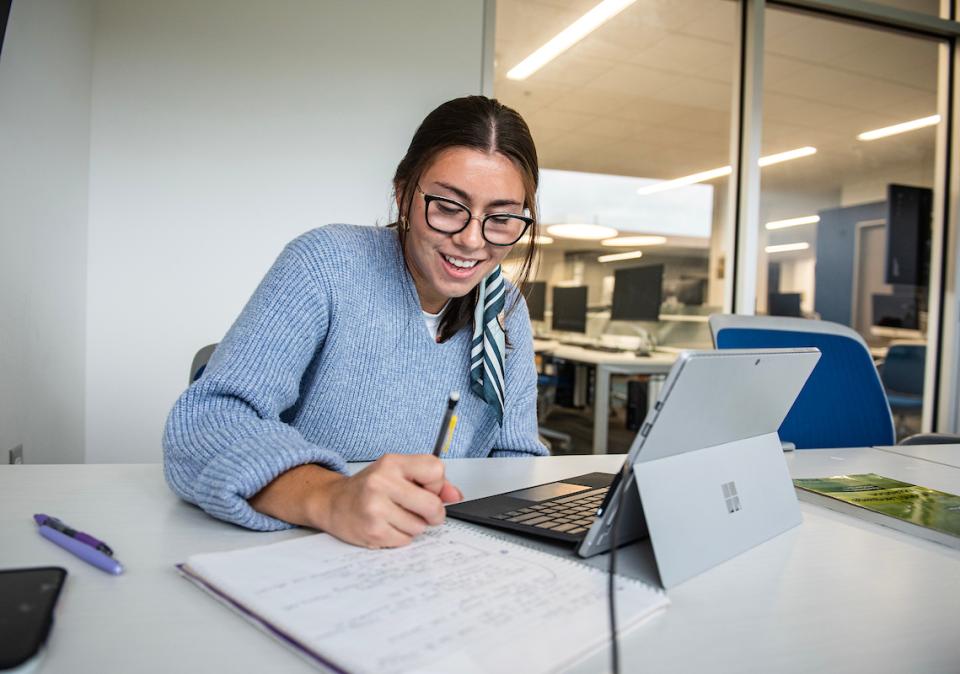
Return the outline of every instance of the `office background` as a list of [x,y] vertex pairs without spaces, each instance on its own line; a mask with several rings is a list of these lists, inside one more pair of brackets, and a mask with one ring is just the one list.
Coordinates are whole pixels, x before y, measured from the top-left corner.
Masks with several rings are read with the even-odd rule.
[[[933,1],[778,3],[724,0],[640,0],[544,68],[521,81],[506,76],[514,65],[596,3],[591,0],[441,0],[410,2],[129,2],[96,0],[13,2],[0,61],[0,295],[0,451],[23,444],[29,463],[157,461],[162,420],[185,382],[187,365],[199,346],[218,341],[286,240],[314,226],[333,221],[383,225],[390,217],[389,179],[418,121],[439,102],[468,92],[496,95],[528,118],[551,186],[584,173],[630,179],[616,215],[585,202],[556,210],[542,193],[546,224],[607,224],[623,235],[663,236],[660,244],[619,247],[557,236],[544,247],[537,277],[552,286],[587,285],[589,305],[602,309],[610,300],[609,278],[618,267],[664,264],[662,320],[640,326],[663,343],[702,347],[708,340],[704,318],[711,311],[768,312],[775,301],[799,302],[800,313],[851,324],[878,350],[901,338],[928,343],[928,383],[924,415],[928,427],[956,431],[956,315],[955,298],[957,172],[945,138],[953,122],[950,41],[952,4]],[[884,273],[888,188],[891,183],[929,190],[933,222],[928,283],[890,284]],[[916,311],[907,327],[874,326],[873,295],[896,295],[901,289]],[[859,141],[860,132],[938,114],[941,122],[884,140]],[[724,166],[729,173],[637,198],[637,189]],[[920,33],[895,32],[829,15],[795,11],[798,4],[865,16]],[[657,202],[667,213],[686,203],[693,230],[640,217]],[[748,160],[806,147],[818,151],[756,170]],[[837,280],[822,288],[828,255],[847,250]],[[703,298],[683,302],[676,289],[684,282],[703,282]],[[640,251],[643,257],[602,263],[600,255]],[[845,237],[842,245],[823,236],[829,223]],[[821,221],[784,225],[783,220],[816,216]]]

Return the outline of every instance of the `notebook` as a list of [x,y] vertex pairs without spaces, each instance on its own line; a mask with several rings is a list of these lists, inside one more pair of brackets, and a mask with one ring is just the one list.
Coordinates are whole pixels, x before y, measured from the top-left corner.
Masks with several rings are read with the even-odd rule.
[[[405,548],[370,550],[352,546],[323,533],[273,544],[227,552],[194,555],[178,567],[181,574],[314,663],[338,672],[392,674],[420,673],[541,672],[561,671],[609,642],[607,574],[599,569],[497,538],[466,525],[450,522],[426,531]],[[616,576],[618,626],[622,634],[669,604],[664,592],[636,580]]]

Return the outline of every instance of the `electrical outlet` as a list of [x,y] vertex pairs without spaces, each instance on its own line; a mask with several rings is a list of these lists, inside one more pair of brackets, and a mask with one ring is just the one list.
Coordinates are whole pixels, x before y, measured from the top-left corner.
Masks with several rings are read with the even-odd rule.
[[22,444],[15,447],[9,451],[9,464],[24,464],[23,455],[23,446]]

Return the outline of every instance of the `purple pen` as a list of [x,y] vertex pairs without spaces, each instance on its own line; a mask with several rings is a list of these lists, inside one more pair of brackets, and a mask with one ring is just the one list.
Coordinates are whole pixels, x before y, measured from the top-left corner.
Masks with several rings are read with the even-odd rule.
[[116,560],[91,546],[46,525],[40,525],[38,531],[42,536],[90,564],[108,573],[116,575],[123,573],[123,566]]
[[41,526],[47,526],[90,546],[109,556],[113,556],[113,551],[106,543],[84,532],[75,530],[58,519],[54,517],[43,514],[36,514],[33,516],[36,523]]

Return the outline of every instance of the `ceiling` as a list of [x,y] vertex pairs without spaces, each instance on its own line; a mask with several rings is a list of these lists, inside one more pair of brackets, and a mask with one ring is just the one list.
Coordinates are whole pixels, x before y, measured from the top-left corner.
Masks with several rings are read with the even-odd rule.
[[[597,0],[497,0],[494,95],[523,114],[535,137],[542,167],[653,178],[669,179],[729,164],[731,102],[736,53],[737,4],[729,0],[639,0],[524,81],[507,80],[506,72],[596,4]],[[937,110],[938,42],[785,10],[768,9],[765,24],[762,155],[808,145],[818,148],[816,155],[765,168],[762,173],[764,195],[813,194],[827,207],[839,205],[853,182],[867,180],[888,181],[892,175],[933,175],[935,127],[867,143],[855,139],[860,132],[934,114]],[[887,3],[935,14],[937,1],[901,1]],[[712,182],[723,190],[726,180]]]

